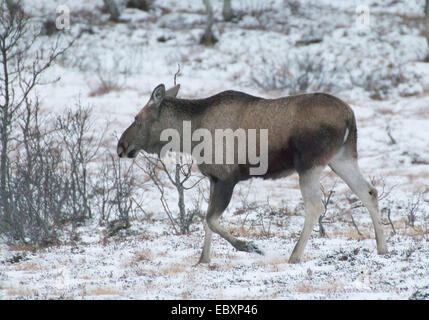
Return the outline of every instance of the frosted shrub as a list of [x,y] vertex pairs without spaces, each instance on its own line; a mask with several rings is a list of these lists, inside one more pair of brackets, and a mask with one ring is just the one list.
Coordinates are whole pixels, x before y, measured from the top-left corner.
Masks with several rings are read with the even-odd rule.
[[355,80],[355,84],[363,88],[369,93],[371,98],[378,100],[383,100],[387,99],[396,91],[401,96],[411,96],[423,92],[423,88],[420,83],[421,77],[417,72],[409,68],[405,68],[400,65],[396,66],[389,64],[387,66],[383,66],[369,71],[361,79]]
[[286,57],[279,58],[274,56],[267,58],[263,56],[251,73],[252,80],[261,88],[267,90],[282,90],[289,95],[307,92],[317,91],[330,92],[341,89],[348,85],[348,82],[341,81],[341,77],[344,77],[345,72],[334,63],[328,63],[320,53],[312,54],[307,51],[304,53],[293,53]]

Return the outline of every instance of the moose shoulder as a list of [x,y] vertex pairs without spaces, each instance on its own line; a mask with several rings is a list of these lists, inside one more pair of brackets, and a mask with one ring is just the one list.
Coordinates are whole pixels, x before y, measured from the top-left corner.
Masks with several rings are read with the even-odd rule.
[[[117,153],[121,157],[135,157],[140,150],[160,154],[168,140],[162,138],[166,131],[173,132],[184,142],[174,148],[174,151],[191,153],[198,148],[200,139],[192,139],[195,135],[200,138],[206,138],[204,145],[204,161],[197,161],[200,171],[210,179],[210,198],[206,218],[210,230],[206,234],[200,262],[209,262],[212,231],[217,233],[229,242],[238,250],[263,254],[253,243],[235,238],[219,224],[219,218],[230,202],[234,187],[240,181],[255,177],[275,179],[297,172],[305,209],[305,223],[299,239],[290,258],[290,262],[299,262],[314,225],[322,212],[320,184],[320,174],[327,165],[347,183],[350,188],[357,194],[370,213],[374,226],[378,253],[385,253],[387,248],[381,226],[376,189],[364,179],[358,167],[357,154],[357,136],[356,121],[352,109],[345,103],[334,96],[322,93],[305,94],[274,99],[265,99],[234,91],[226,91],[205,99],[188,100],[176,98],[179,85],[167,91],[162,84],[155,88],[146,106],[138,113],[130,127],[123,133],[118,143]],[[261,169],[255,172],[255,167]]]

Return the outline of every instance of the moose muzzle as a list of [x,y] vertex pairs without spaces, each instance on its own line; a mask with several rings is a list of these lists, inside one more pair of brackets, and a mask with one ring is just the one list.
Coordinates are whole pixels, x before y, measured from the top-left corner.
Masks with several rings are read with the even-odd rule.
[[117,151],[118,156],[121,158],[125,157],[125,156],[129,158],[135,158],[137,154],[137,149],[133,146],[128,146],[124,143],[120,141],[118,144]]

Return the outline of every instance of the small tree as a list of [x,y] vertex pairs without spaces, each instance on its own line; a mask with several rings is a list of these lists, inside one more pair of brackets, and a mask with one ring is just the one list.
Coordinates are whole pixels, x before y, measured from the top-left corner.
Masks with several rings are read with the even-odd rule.
[[426,0],[425,3],[425,16],[424,20],[425,36],[428,44],[429,46],[429,0]]
[[212,29],[214,22],[213,10],[211,4],[209,0],[203,0],[203,2],[206,8],[207,16],[207,24],[204,33],[200,39],[200,43],[204,45],[211,46],[215,44],[218,41],[214,35],[212,31]]
[[154,1],[155,0],[128,0],[127,3],[127,7],[139,9],[145,11],[149,11],[149,10],[152,5]]
[[103,0],[105,8],[110,14],[110,19],[113,21],[118,22],[121,14],[121,12],[120,8],[118,4],[115,0]]
[[[185,234],[189,233],[191,224],[194,222],[194,218],[198,216],[202,217],[199,211],[199,205],[195,205],[193,210],[187,209],[185,203],[185,191],[192,189],[198,185],[205,177],[195,177],[192,173],[192,168],[193,164],[192,160],[185,161],[183,156],[179,155],[175,165],[171,166],[158,156],[153,156],[146,153],[142,152],[143,162],[136,165],[143,170],[157,188],[160,194],[160,200],[164,210],[176,234]],[[177,218],[169,206],[166,197],[167,192],[166,188],[170,182],[173,186],[177,193],[178,199],[177,205],[178,209],[178,213]]]
[[[53,63],[55,59],[65,51],[68,47],[60,49],[56,40],[46,56],[46,50],[38,49],[34,52],[34,45],[40,34],[31,32],[30,18],[24,13],[19,2],[6,1],[0,3],[0,98],[0,139],[1,145],[0,168],[0,212],[5,223],[12,223],[13,197],[11,191],[12,184],[11,175],[11,164],[19,155],[17,151],[20,144],[29,148],[30,140],[36,136],[40,137],[40,133],[37,129],[37,120],[38,102],[32,102],[32,92],[39,82],[41,74]],[[31,119],[34,125],[30,126]],[[27,52],[33,52],[31,56]],[[20,125],[21,130],[17,130]]]
[[225,21],[231,21],[234,17],[234,13],[231,6],[231,0],[224,0],[223,10],[222,11],[223,17]]

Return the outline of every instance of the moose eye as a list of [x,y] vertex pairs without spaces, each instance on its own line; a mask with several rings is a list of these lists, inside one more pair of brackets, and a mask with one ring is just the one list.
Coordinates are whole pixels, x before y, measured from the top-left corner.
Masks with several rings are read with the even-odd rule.
[[135,123],[137,124],[141,124],[142,122],[142,121],[141,117],[137,116],[135,116]]

